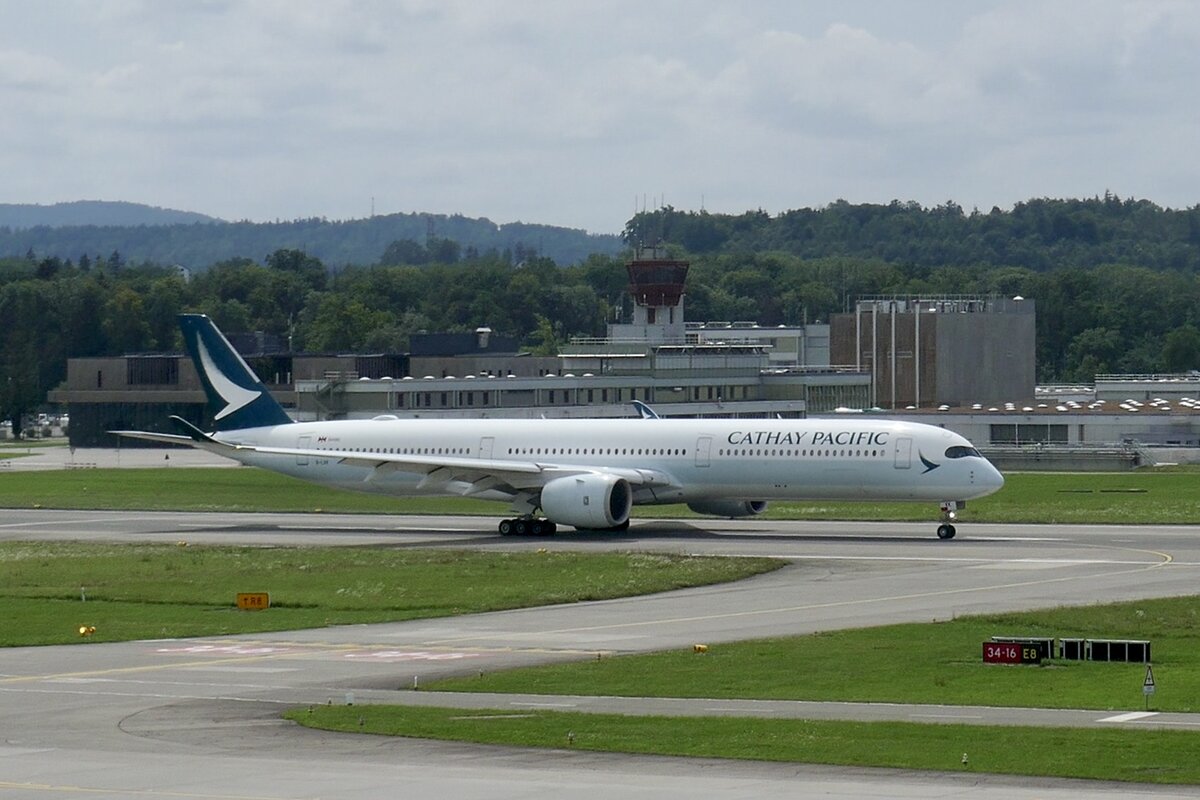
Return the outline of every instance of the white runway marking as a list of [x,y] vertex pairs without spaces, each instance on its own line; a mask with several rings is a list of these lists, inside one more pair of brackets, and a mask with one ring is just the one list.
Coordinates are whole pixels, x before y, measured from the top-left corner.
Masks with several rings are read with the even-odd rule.
[[336,532],[340,531],[349,532],[367,533],[374,532],[390,534],[401,533],[476,533],[476,531],[460,528],[410,527],[378,527],[363,524],[352,526],[343,525],[339,526],[325,525],[281,525],[276,527],[281,531]]
[[439,661],[448,661],[479,657],[484,654],[476,652],[444,652],[410,651],[386,650],[382,651],[368,651],[343,653],[345,659],[367,662]]
[[255,646],[241,645],[220,645],[198,644],[194,645],[157,648],[155,652],[166,654],[197,654],[225,656],[229,655],[248,656],[280,655],[298,653],[306,651],[293,647]]
[[1039,569],[1052,569],[1058,567],[1098,565],[1116,565],[1145,564],[1151,562],[1109,560],[1035,559],[1014,559],[976,565],[969,568],[976,569],[998,569],[1002,570]]
[[58,525],[76,525],[121,522],[133,522],[140,521],[142,517],[127,517],[123,518],[103,517],[105,518],[72,519],[57,518],[49,521],[27,522],[0,524],[0,528],[19,528]]
[[263,674],[270,674],[292,672],[300,671],[298,667],[257,667],[223,666],[215,665],[211,666],[203,665],[198,666],[182,667],[179,671],[234,673]]
[[1144,711],[1142,712],[1132,712],[1108,717],[1097,720],[1100,723],[1118,723],[1139,720],[1149,717],[1157,716],[1159,712],[1152,712]]
[[[1040,566],[1113,565],[1144,565],[1160,563],[1156,560],[1078,559],[1048,559],[1030,558],[1002,559],[979,557],[909,556],[883,556],[863,555],[859,556],[774,554],[776,555],[748,554],[744,555],[738,554],[738,557],[756,557],[786,559],[796,561],[869,561],[892,562],[931,562],[962,563],[988,567],[996,566],[1002,568],[1009,565]],[[692,553],[697,556],[706,554]]]
[[912,714],[911,717],[916,718],[945,719],[955,719],[959,720],[976,719],[983,719],[982,715],[948,714],[935,714],[928,713],[924,714]]

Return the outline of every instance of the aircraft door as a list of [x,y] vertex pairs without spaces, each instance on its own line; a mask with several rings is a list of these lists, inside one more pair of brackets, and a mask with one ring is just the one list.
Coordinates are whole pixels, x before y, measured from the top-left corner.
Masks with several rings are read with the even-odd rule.
[[896,469],[909,469],[911,466],[911,459],[912,439],[908,437],[901,437],[896,439],[895,454],[895,458],[894,465]]
[[490,459],[493,457],[494,441],[494,437],[489,436],[481,438],[479,448],[479,459]]
[[696,467],[706,468],[710,466],[712,436],[702,436],[697,439],[695,462]]
[[[305,450],[310,448],[312,436],[310,435],[302,435],[298,437],[297,446],[298,449]],[[309,458],[307,455],[299,454],[296,461],[297,465],[306,466],[309,462]]]

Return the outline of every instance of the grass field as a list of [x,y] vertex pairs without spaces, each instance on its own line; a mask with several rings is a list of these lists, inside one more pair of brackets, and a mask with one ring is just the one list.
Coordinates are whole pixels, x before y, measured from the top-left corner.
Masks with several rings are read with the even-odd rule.
[[285,716],[304,725],[342,731],[548,748],[902,768],[971,773],[998,773],[1138,782],[1200,784],[1197,733],[1182,731],[993,727],[942,724],[870,723],[765,719],[641,717],[544,711],[478,710],[403,707],[319,706],[289,710]]
[[[507,504],[459,498],[397,498],[339,491],[252,468],[166,468],[160,469],[82,470],[0,473],[0,508],[44,508],[175,510],[269,511],[422,514],[427,513],[505,515]],[[962,522],[1040,523],[1055,524],[1200,524],[1200,471],[1191,467],[1124,473],[1016,473],[1008,475],[1005,488],[993,496],[975,501],[959,515]],[[937,519],[937,510],[932,503],[838,503],[809,501],[772,503],[764,519],[816,519],[930,521]],[[698,517],[683,506],[635,507],[634,518]]]
[[[503,553],[377,548],[270,548],[151,545],[115,545],[73,542],[20,543],[0,542],[0,646],[77,642],[79,626],[96,626],[92,641],[191,636],[321,627],[325,625],[392,621],[634,595],[732,580],[774,569],[784,562],[767,559],[728,559],[639,554]],[[269,592],[273,606],[267,611],[243,612],[233,607],[237,592]]]
[[[433,690],[679,697],[799,699],[1132,710],[1143,709],[1145,665],[1052,661],[1039,666],[984,665],[980,645],[993,634],[1151,639],[1157,688],[1150,709],[1196,711],[1200,705],[1200,597],[1182,598],[965,618],[948,623],[896,626],[711,646],[708,652],[676,651],[501,672],[427,684]],[[981,772],[1161,783],[1200,784],[1200,733],[1190,731],[1123,730],[786,720],[755,718],[669,718],[508,709],[471,710],[393,706],[323,706],[290,710],[286,716],[304,725],[334,730],[520,746],[970,772]]]
[[1052,660],[1039,667],[982,664],[981,645],[993,635],[1150,640],[1158,689],[1150,704],[1154,710],[1200,712],[1200,596],[961,618],[950,622],[898,625],[785,638],[712,645],[707,653],[697,655],[689,649],[533,668],[437,682],[428,687],[434,690],[600,695],[851,701],[1026,707],[1143,710],[1145,665]]
[[66,446],[68,441],[64,438],[46,440],[38,439],[30,439],[14,440],[10,439],[0,440],[0,452],[9,451],[18,451],[24,455],[27,451],[45,448]]

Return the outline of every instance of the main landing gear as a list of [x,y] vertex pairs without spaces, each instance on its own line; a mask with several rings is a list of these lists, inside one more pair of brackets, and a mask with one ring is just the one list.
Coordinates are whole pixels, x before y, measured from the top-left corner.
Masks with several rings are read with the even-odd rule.
[[942,515],[942,522],[937,529],[937,535],[939,539],[944,540],[954,539],[956,533],[955,527],[952,523],[956,518],[956,511],[960,508],[965,506],[965,501],[945,501],[940,504],[940,508]]
[[527,518],[503,519],[497,527],[501,536],[551,536],[556,533],[557,527],[553,521]]

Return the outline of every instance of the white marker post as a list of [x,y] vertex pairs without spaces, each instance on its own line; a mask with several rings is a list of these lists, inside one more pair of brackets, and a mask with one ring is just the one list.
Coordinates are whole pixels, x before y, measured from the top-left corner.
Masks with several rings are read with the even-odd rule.
[[1143,684],[1143,693],[1145,697],[1146,708],[1148,711],[1150,696],[1154,694],[1156,687],[1151,665],[1147,663],[1147,669]]

